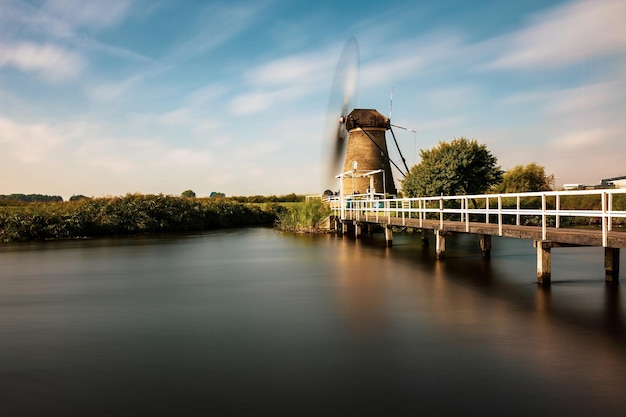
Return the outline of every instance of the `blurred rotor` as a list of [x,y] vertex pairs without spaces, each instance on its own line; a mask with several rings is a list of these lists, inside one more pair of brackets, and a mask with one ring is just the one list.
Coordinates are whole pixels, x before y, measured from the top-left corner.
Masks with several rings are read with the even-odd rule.
[[325,156],[327,163],[327,167],[324,181],[325,185],[334,184],[336,175],[340,174],[343,168],[343,161],[347,145],[348,135],[345,125],[346,120],[354,105],[358,84],[359,51],[356,39],[351,37],[342,50],[335,73],[329,98],[325,121],[324,141],[327,152]]

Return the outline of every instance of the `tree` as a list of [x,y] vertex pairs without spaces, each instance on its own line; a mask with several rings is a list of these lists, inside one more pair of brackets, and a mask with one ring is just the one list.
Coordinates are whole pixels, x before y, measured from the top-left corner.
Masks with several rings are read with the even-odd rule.
[[83,195],[72,195],[69,199],[69,201],[79,201],[85,199],[86,199],[90,198]]
[[498,193],[511,193],[543,191],[549,191],[553,189],[554,179],[554,175],[546,175],[544,167],[533,163],[524,166],[519,165],[507,171],[503,175],[503,179],[501,183],[493,187],[493,192]]
[[196,193],[194,191],[190,190],[187,190],[182,193],[181,194],[182,197],[193,198],[197,197],[196,196]]
[[484,193],[493,186],[501,181],[503,172],[497,164],[497,160],[484,145],[479,145],[475,139],[470,140],[462,137],[454,140],[449,143],[443,142],[429,150],[420,150],[421,162],[412,168],[403,182],[403,192],[408,197],[448,195],[463,195]]

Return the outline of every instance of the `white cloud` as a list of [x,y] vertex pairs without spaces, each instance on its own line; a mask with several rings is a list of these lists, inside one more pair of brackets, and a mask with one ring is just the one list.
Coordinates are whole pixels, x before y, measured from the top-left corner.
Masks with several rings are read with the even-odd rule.
[[36,164],[45,161],[62,148],[67,139],[59,129],[42,123],[26,125],[4,118],[0,118],[0,144],[2,144],[3,152],[19,163],[30,164]]
[[102,28],[115,24],[124,18],[131,2],[128,0],[91,0],[87,1],[79,0],[47,0],[42,7],[43,11],[57,17],[73,26],[78,26]]
[[143,75],[139,74],[125,79],[118,82],[106,82],[94,85],[88,88],[86,92],[93,98],[100,101],[109,101],[117,99],[124,95],[143,79]]
[[550,120],[552,125],[563,125],[576,126],[588,130],[590,123],[596,124],[594,127],[612,125],[626,129],[620,109],[623,104],[619,103],[624,100],[624,82],[616,81],[601,82],[589,84],[571,88],[531,91],[527,93],[516,94],[504,99],[502,103],[520,108],[532,108],[537,110]]
[[517,68],[534,69],[556,67],[587,61],[610,55],[626,52],[626,31],[622,29],[624,17],[626,13],[626,3],[622,0],[581,0],[563,4],[536,16],[527,27],[501,40],[504,53],[487,66],[491,68]]
[[252,92],[254,93],[243,94],[234,98],[230,102],[230,110],[233,115],[245,115],[260,112],[269,109],[274,105],[274,101],[280,96],[280,93],[274,92]]
[[163,138],[151,138],[114,135],[107,131],[107,127],[96,123],[72,122],[53,123],[49,122],[31,123],[17,121],[0,117],[0,146],[3,156],[2,166],[4,171],[12,173],[11,178],[0,178],[0,186],[21,192],[28,190],[39,192],[34,187],[45,187],[47,193],[56,193],[68,196],[76,192],[88,193],[117,188],[123,190],[131,183],[133,188],[126,191],[157,192],[167,192],[168,188],[157,189],[163,182],[157,179],[177,178],[176,184],[193,178],[215,162],[213,154],[208,145],[197,147],[169,143]]
[[80,73],[84,66],[84,62],[81,56],[78,54],[53,44],[38,44],[31,42],[23,42],[13,45],[4,45],[0,44],[0,68],[7,66],[12,66],[26,73],[33,73],[45,80],[51,82],[61,82],[74,78]]
[[327,85],[330,89],[330,81],[332,72],[336,64],[337,57],[331,56],[325,51],[308,54],[289,56],[266,62],[245,73],[242,81],[247,92],[234,96],[229,103],[229,108],[232,114],[239,116],[261,112],[271,108],[289,103],[313,93],[318,93],[320,84]]
[[361,83],[368,86],[387,85],[406,79],[410,79],[435,71],[439,71],[453,63],[458,64],[461,57],[469,55],[462,38],[459,34],[448,31],[437,31],[408,40],[394,43],[392,47],[374,48],[376,58],[370,59],[366,56],[360,70]]
[[265,6],[263,2],[258,2],[253,6],[244,7],[233,3],[227,5],[220,2],[210,2],[204,11],[197,16],[195,23],[198,27],[195,34],[176,46],[162,61],[168,66],[175,66],[191,58],[204,54],[213,49],[222,45],[246,29],[253,23],[257,13]]
[[593,129],[591,130],[579,130],[568,132],[566,132],[560,136],[551,139],[549,143],[553,146],[565,151],[578,151],[600,146],[608,142],[615,137],[616,132],[609,129]]
[[613,104],[623,96],[623,88],[620,88],[618,83],[610,82],[604,82],[568,89],[562,90],[556,93],[552,101],[547,108],[548,112],[570,115],[574,114],[578,116],[591,113],[607,112]]
[[311,54],[296,56],[290,56],[269,62],[247,73],[246,77],[252,85],[258,85],[262,86],[273,85],[279,85],[308,84],[318,81],[325,76],[328,72],[329,67],[335,64],[336,58],[329,56],[325,51]]

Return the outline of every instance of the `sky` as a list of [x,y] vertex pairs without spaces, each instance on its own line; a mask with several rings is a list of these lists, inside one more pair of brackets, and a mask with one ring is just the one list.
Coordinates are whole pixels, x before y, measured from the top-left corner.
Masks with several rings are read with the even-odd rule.
[[[390,117],[393,124],[415,130],[393,130],[409,167],[419,162],[419,151],[462,136],[486,145],[504,170],[535,162],[555,176],[557,185],[576,183],[597,184],[604,178],[626,175],[626,1],[620,0],[523,1],[457,0],[375,2],[264,0],[241,1],[143,0],[61,0],[39,1],[0,0],[0,194],[22,193],[27,194],[110,196],[132,193],[178,195],[189,188],[202,197],[214,192],[236,195],[318,194],[326,189],[327,153],[334,139],[327,134],[326,114],[333,111],[329,97],[342,49],[351,36],[357,40],[359,54],[358,83],[353,100],[355,108],[373,108]],[[401,156],[390,151],[398,164]]]

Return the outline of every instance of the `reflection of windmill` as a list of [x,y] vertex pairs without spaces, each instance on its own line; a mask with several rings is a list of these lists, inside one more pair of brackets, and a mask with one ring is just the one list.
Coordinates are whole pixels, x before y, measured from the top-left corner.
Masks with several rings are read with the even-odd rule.
[[[351,177],[349,181],[341,181],[342,185],[341,193],[345,195],[365,192],[397,194],[391,167],[395,167],[404,177],[409,170],[397,142],[389,118],[373,109],[354,109],[349,113],[356,90],[358,74],[358,48],[356,42],[352,37],[344,48],[337,68],[329,102],[329,111],[327,115],[327,133],[333,143],[329,173],[331,178],[339,174],[344,177]],[[392,133],[395,144],[404,164],[405,173],[390,159],[385,136],[388,129]],[[341,112],[336,110],[341,103]]]

